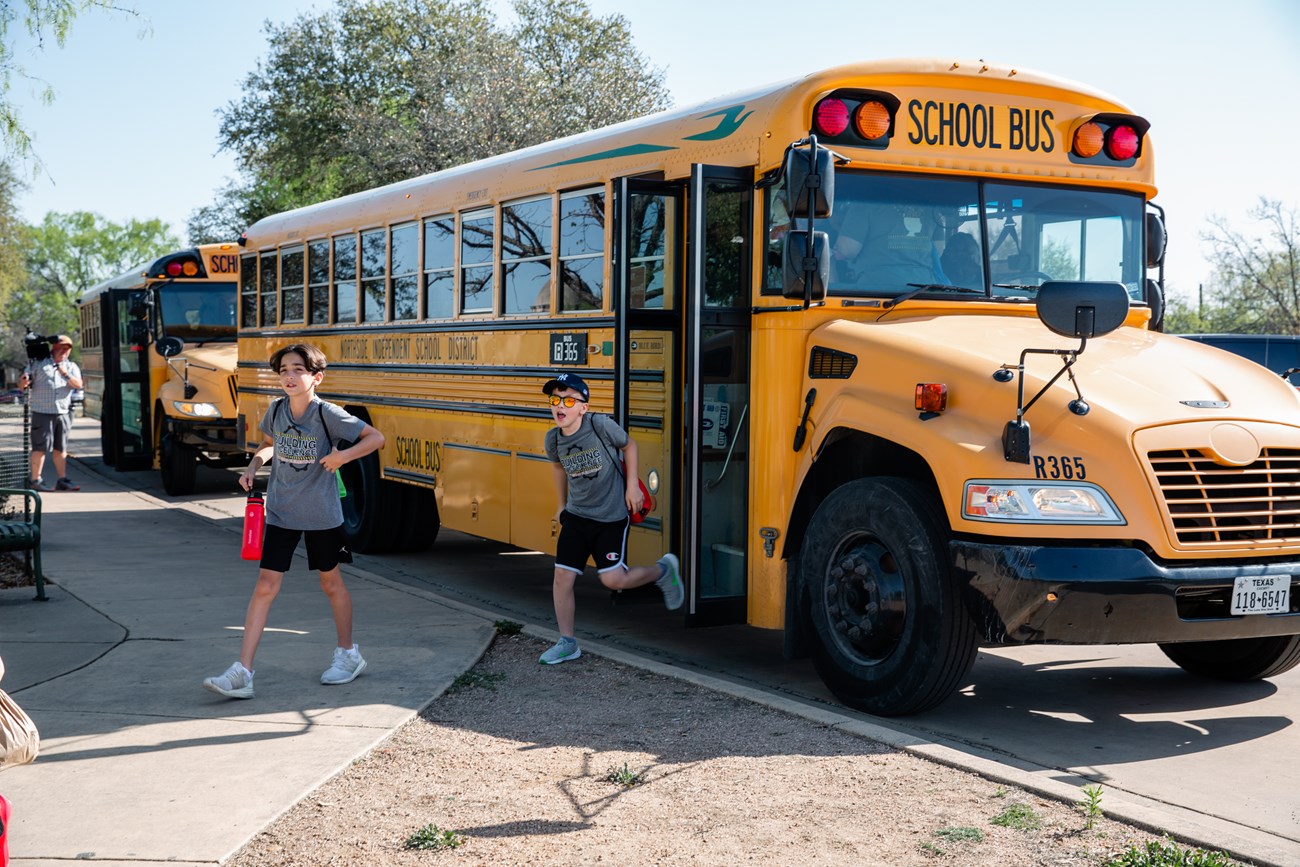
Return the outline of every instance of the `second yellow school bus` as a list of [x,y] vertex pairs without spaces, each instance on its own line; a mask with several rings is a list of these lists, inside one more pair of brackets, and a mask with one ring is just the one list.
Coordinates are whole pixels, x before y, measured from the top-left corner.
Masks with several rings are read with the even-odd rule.
[[120,471],[158,468],[165,491],[172,496],[189,495],[194,489],[199,464],[225,468],[245,459],[236,431],[236,309],[239,281],[240,249],[233,243],[203,245],[172,252],[91,287],[79,299],[87,415],[100,419],[104,461]]
[[442,526],[533,549],[553,551],[556,502],[541,439],[551,421],[539,385],[559,370],[579,371],[592,387],[592,409],[611,414],[634,435],[658,509],[631,530],[633,560],[679,551],[688,588],[687,621],[785,629],[790,653],[808,652],[841,700],[879,714],[909,714],[938,704],[964,681],[980,643],[1157,643],[1184,669],[1229,680],[1274,676],[1300,663],[1300,401],[1294,388],[1246,361],[1160,333],[1164,239],[1148,122],[1109,95],[1046,75],[980,62],[916,60],[852,64],[266,218],[247,230],[242,271],[239,385],[244,446],[257,445],[256,423],[279,388],[265,361],[274,348],[299,339],[320,344],[331,360],[321,394],[367,419],[387,436],[385,450],[348,468],[350,536],[362,551],[422,547]]

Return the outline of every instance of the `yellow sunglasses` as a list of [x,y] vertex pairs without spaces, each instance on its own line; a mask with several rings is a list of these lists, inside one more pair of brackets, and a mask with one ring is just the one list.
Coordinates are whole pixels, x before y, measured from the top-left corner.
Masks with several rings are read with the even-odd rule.
[[585,402],[578,398],[571,396],[562,397],[551,395],[549,398],[550,406],[555,407],[562,405],[567,408],[572,408],[576,403]]

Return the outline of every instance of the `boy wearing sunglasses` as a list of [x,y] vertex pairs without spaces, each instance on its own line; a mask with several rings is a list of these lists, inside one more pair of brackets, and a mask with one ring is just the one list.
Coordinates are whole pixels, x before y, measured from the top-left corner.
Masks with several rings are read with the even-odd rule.
[[[678,609],[685,599],[676,556],[668,553],[653,565],[630,567],[624,562],[630,512],[640,510],[644,499],[638,482],[637,445],[618,424],[604,414],[588,414],[589,387],[579,375],[564,372],[544,384],[541,391],[548,396],[555,427],[547,431],[544,448],[553,465],[558,501],[557,520],[560,524],[553,584],[553,596],[560,641],[540,656],[539,663],[552,665],[579,658],[581,653],[575,638],[575,581],[584,571],[589,558],[594,559],[601,582],[610,589],[630,589],[653,582],[662,590],[668,610]],[[621,451],[623,467],[615,465],[614,449]]]

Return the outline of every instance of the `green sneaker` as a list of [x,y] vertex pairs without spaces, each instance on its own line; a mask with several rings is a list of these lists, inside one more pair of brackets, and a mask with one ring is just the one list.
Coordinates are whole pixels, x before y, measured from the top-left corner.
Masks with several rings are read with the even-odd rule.
[[553,665],[577,659],[582,655],[576,640],[563,638],[539,657],[539,664]]
[[664,595],[665,605],[668,610],[675,610],[681,607],[684,601],[684,588],[679,575],[679,561],[675,555],[668,553],[657,561],[664,571],[664,575],[655,582]]

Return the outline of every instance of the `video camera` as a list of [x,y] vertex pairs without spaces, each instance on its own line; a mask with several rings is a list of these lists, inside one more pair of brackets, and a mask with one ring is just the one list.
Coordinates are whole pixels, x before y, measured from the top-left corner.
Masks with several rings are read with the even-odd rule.
[[28,359],[32,361],[42,361],[51,357],[50,347],[56,342],[57,336],[38,335],[29,330],[24,337],[25,348]]

